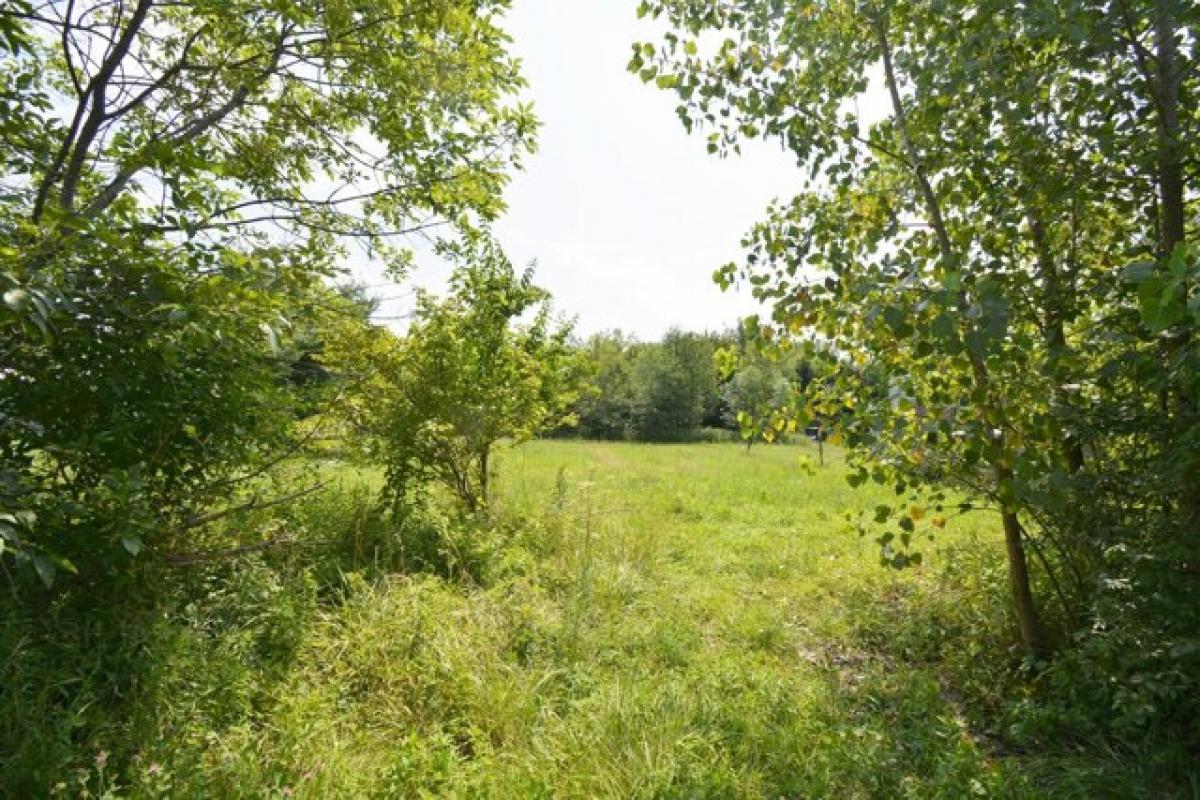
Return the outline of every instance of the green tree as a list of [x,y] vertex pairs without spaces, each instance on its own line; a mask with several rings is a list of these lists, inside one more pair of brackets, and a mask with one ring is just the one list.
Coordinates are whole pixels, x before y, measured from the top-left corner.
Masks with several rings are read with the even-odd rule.
[[763,359],[745,360],[722,388],[728,408],[727,425],[740,429],[749,449],[760,430],[765,427],[773,435],[773,428],[768,421],[772,414],[786,407],[790,402],[791,384],[777,366]]
[[700,418],[695,427],[702,425],[718,425],[722,423],[723,399],[719,387],[719,378],[714,360],[715,351],[722,342],[721,337],[712,334],[691,332],[671,329],[662,338],[662,347],[669,351],[687,376],[689,393],[701,403]]
[[[777,343],[791,336],[813,336],[844,354],[851,366],[819,390],[805,414],[842,406],[855,409],[845,433],[859,460],[854,480],[890,481],[902,493],[924,485],[937,503],[948,482],[1000,511],[1020,639],[1033,651],[1047,646],[1030,578],[1030,552],[1057,582],[1048,550],[1056,548],[1068,579],[1114,541],[1095,536],[1120,519],[1124,536],[1140,538],[1145,508],[1156,508],[1158,533],[1175,541],[1195,523],[1197,443],[1196,268],[1185,222],[1196,213],[1185,166],[1195,155],[1196,28],[1200,9],[1180,2],[968,3],[949,14],[936,2],[771,3],[758,0],[651,0],[640,12],[667,19],[662,45],[637,44],[630,67],[680,96],[679,115],[690,130],[705,129],[712,153],[736,150],[744,138],[782,140],[812,177],[802,195],[774,206],[746,239],[746,262],[718,272],[720,283],[746,278],[775,309],[759,330]],[[1111,474],[1139,473],[1139,495],[1104,504],[1106,516],[1080,524],[1079,498]],[[888,113],[867,118],[856,109],[875,79]],[[911,542],[914,520],[901,517],[898,541]]]
[[712,338],[706,335],[672,329],[665,334],[661,342],[641,345],[631,351],[630,380],[634,432],[637,438],[652,441],[676,440],[699,428],[710,417],[719,417],[720,396],[717,390],[717,376],[714,361],[715,344]]
[[294,451],[286,357],[306,347],[292,332],[317,329],[328,305],[324,279],[335,274],[344,244],[357,240],[401,272],[408,261],[397,235],[430,225],[496,215],[506,171],[530,148],[535,125],[529,111],[511,99],[522,83],[496,19],[507,3],[443,0],[398,6],[353,0],[272,4],[96,0],[88,3],[5,3],[0,10],[0,295],[0,344],[6,377],[0,384],[0,524],[6,550],[50,581],[56,569],[149,545],[160,548],[220,515],[231,494]]
[[691,377],[673,353],[660,345],[655,344],[639,348],[631,366],[631,383],[633,390],[635,435],[640,439],[651,441],[665,441],[677,439],[698,426],[703,412],[702,399],[693,393]]
[[635,346],[631,339],[619,331],[591,336],[582,349],[582,354],[590,370],[590,390],[583,393],[577,404],[578,428],[582,436],[603,439],[624,439],[632,434],[634,401],[631,384],[631,353]]
[[372,375],[357,389],[357,416],[377,441],[376,451],[386,466],[386,497],[398,506],[407,501],[411,490],[430,480],[448,485],[472,512],[488,506],[492,457],[501,442],[516,443],[573,420],[570,411],[579,394],[583,376],[581,361],[569,343],[571,325],[554,323],[546,291],[534,285],[532,266],[520,275],[491,239],[475,239],[443,248],[456,263],[449,296],[443,301],[421,292],[412,327],[401,340],[381,328],[371,333],[372,345],[353,339],[345,345],[355,352],[337,356],[347,361],[368,357],[362,367]]

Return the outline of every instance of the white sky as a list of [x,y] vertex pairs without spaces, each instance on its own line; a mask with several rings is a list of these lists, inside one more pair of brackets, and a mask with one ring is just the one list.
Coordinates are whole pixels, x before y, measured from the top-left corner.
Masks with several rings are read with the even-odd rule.
[[[542,123],[538,149],[505,192],[510,211],[495,227],[500,240],[517,265],[537,259],[537,282],[551,291],[558,311],[577,318],[577,331],[584,335],[617,327],[646,340],[656,339],[671,325],[693,330],[726,328],[757,307],[747,293],[721,292],[710,278],[715,268],[740,257],[739,241],[775,196],[789,197],[800,188],[800,174],[792,158],[777,145],[751,143],[742,156],[723,160],[706,153],[703,135],[688,136],[675,114],[675,94],[645,84],[625,70],[633,42],[657,39],[650,24],[635,17],[637,0],[516,0],[507,24],[529,85],[527,95]],[[426,257],[409,282],[398,289],[379,288],[376,293],[388,298],[416,285],[438,290],[448,269]],[[403,315],[411,303],[404,296],[384,303],[381,315]],[[377,269],[358,270],[368,284],[380,281]]]

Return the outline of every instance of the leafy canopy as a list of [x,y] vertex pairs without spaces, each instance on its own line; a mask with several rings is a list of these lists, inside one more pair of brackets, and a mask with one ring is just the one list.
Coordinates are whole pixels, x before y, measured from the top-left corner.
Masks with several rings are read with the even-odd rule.
[[403,232],[496,216],[507,172],[531,147],[536,121],[514,96],[524,86],[496,18],[508,8],[504,0],[217,2],[144,0],[29,3],[19,0],[0,7],[0,349],[5,367],[0,393],[0,524],[4,550],[49,583],[58,569],[100,568],[147,546],[163,550],[200,535],[199,526],[297,449],[287,358],[334,317],[356,311],[324,288],[351,243],[386,261],[397,275],[406,267]]
[[583,368],[574,348],[568,346],[571,326],[554,322],[547,292],[534,284],[532,266],[520,274],[491,238],[475,236],[442,247],[444,254],[456,263],[447,299],[420,292],[412,327],[402,339],[381,328],[343,342],[339,361],[358,363],[367,377],[356,391],[356,416],[375,439],[376,452],[387,467],[387,494],[396,505],[407,501],[410,491],[431,480],[449,486],[472,512],[487,505],[491,458],[498,444],[524,441],[545,430],[573,422],[570,410],[580,392]]
[[[814,383],[801,417],[853,407],[844,432],[858,458],[854,481],[886,481],[902,495],[925,486],[937,504],[950,486],[1001,512],[1021,638],[1033,650],[1044,644],[1030,587],[1027,547],[1053,580],[1085,586],[1109,544],[1143,541],[1149,515],[1161,541],[1183,542],[1200,519],[1196,475],[1200,386],[1196,340],[1200,260],[1187,226],[1195,221],[1197,193],[1189,182],[1196,151],[1197,6],[1183,2],[947,3],[899,0],[776,3],[765,0],[646,0],[639,11],[668,23],[660,43],[635,45],[629,68],[679,96],[678,113],[686,128],[705,134],[710,151],[724,156],[755,137],[781,142],[807,171],[808,183],[797,197],[776,203],[745,239],[745,262],[718,271],[717,282],[746,281],[773,310],[757,327],[762,338],[783,349],[799,338],[833,350],[847,360],[833,380]],[[887,512],[880,542],[895,564],[908,564],[915,520]],[[1113,494],[1112,475],[1123,475],[1137,490]],[[1082,520],[1077,509],[1099,503],[1104,512]],[[866,100],[884,103],[868,116]]]

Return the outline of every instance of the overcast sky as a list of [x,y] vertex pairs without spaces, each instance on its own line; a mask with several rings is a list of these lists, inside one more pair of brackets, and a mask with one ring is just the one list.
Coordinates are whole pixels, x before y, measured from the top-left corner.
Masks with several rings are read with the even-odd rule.
[[[715,330],[730,326],[756,306],[749,296],[721,292],[710,279],[715,268],[740,256],[739,240],[775,196],[791,196],[799,187],[799,174],[792,159],[777,146],[762,144],[746,148],[743,156],[724,160],[706,154],[703,136],[688,136],[674,113],[675,95],[645,84],[625,70],[633,41],[654,39],[648,24],[635,18],[636,0],[516,0],[507,24],[530,85],[527,94],[542,122],[538,151],[514,178],[506,194],[509,210],[495,230],[512,259],[520,264],[536,258],[538,282],[553,293],[556,308],[577,320],[580,334],[619,328],[646,340],[656,338],[672,325],[693,330]],[[409,284],[438,289],[448,268],[425,259]],[[404,297],[386,302],[382,314],[403,314],[410,304]],[[378,281],[378,273],[368,269],[361,274],[370,282]],[[388,298],[403,292],[380,287],[378,293]]]

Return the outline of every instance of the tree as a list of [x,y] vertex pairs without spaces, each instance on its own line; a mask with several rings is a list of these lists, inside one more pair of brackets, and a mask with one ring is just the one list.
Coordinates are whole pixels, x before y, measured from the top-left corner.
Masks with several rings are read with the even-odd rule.
[[718,377],[713,355],[721,342],[720,337],[712,334],[691,332],[671,329],[662,338],[661,345],[680,366],[687,379],[688,392],[700,406],[699,418],[691,427],[697,427],[707,424],[720,424],[722,415],[722,396],[718,389]]
[[47,579],[82,558],[102,563],[121,551],[162,546],[214,517],[212,508],[295,450],[284,354],[297,352],[292,330],[313,330],[331,307],[323,283],[336,272],[343,245],[356,240],[401,272],[407,262],[400,233],[499,212],[506,172],[531,146],[534,123],[528,109],[511,101],[522,83],[495,17],[507,7],[503,1],[441,0],[396,6],[355,0],[272,4],[93,0],[89,2],[5,3],[0,11],[0,159],[5,173],[0,202],[0,344],[6,377],[0,384],[0,510],[7,551]]
[[[377,441],[376,451],[386,466],[385,496],[398,507],[408,500],[410,490],[430,480],[448,485],[472,512],[488,507],[492,456],[500,442],[516,443],[572,420],[570,409],[580,393],[583,365],[568,343],[571,325],[553,323],[546,291],[534,285],[532,266],[519,275],[493,240],[474,238],[442,248],[456,263],[449,296],[443,301],[421,292],[411,330],[400,340],[382,328],[371,332],[374,346],[368,349],[358,340],[345,345],[367,358],[361,366],[373,376],[357,390],[357,416]],[[357,358],[348,352],[338,359]]]
[[634,358],[631,369],[634,408],[633,412],[636,435],[639,439],[653,441],[667,441],[677,439],[698,426],[702,415],[703,399],[692,392],[692,381],[685,368],[670,350],[658,345],[641,347]]
[[577,406],[578,428],[582,436],[603,439],[622,439],[632,435],[634,401],[631,386],[631,353],[635,346],[632,340],[619,331],[592,335],[584,346],[582,354],[590,369],[590,388],[580,396]]
[[707,418],[719,416],[716,368],[713,361],[715,346],[711,336],[672,329],[666,333],[661,342],[642,345],[631,351],[630,383],[633,406],[633,427],[638,439],[657,441],[677,439],[699,428]]
[[[670,26],[661,46],[636,45],[630,67],[680,96],[679,115],[688,129],[707,128],[710,152],[736,151],[741,140],[761,137],[782,140],[812,177],[802,195],[775,206],[746,239],[746,262],[718,272],[720,283],[746,278],[775,309],[760,331],[777,343],[795,335],[814,337],[845,354],[854,367],[819,389],[806,413],[818,413],[820,404],[854,406],[845,434],[858,459],[853,479],[892,482],[901,493],[923,485],[938,503],[948,481],[998,509],[1005,540],[1015,614],[1024,646],[1037,652],[1047,646],[1030,578],[1031,553],[1057,581],[1047,550],[1057,549],[1064,575],[1080,574],[1078,560],[1102,558],[1096,527],[1138,539],[1147,492],[1163,514],[1157,529],[1174,541],[1195,521],[1194,486],[1182,473],[1197,468],[1194,446],[1197,427],[1196,258],[1184,222],[1196,213],[1184,166],[1194,156],[1197,129],[1183,104],[1196,88],[1196,6],[1168,1],[1116,3],[969,3],[948,16],[938,4],[919,2],[773,3],[750,0],[643,2],[640,13],[665,17]],[[1140,473],[1143,497],[1126,497],[1103,518],[1079,524],[1079,491],[1094,491],[1102,475]],[[875,76],[889,113],[871,120],[852,110]],[[900,542],[911,542],[914,520],[900,517]],[[723,32],[724,41],[709,47],[711,31]]]
[[729,424],[740,428],[748,451],[754,440],[758,421],[768,418],[770,414],[788,404],[790,389],[788,382],[774,365],[758,360],[742,364],[722,389],[729,409]]

